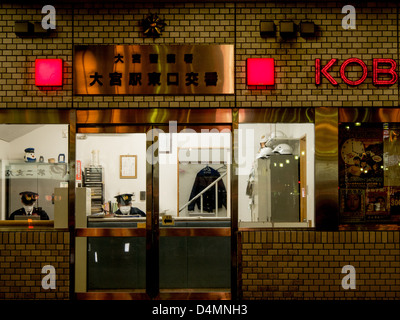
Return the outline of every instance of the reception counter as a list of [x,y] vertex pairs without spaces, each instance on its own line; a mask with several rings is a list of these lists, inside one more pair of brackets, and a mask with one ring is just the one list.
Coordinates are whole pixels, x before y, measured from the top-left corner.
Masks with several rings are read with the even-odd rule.
[[5,231],[9,231],[15,228],[20,229],[44,229],[53,228],[54,226],[54,221],[52,220],[3,220],[5,221],[0,221],[0,230],[5,229]]
[[[214,218],[210,217],[174,217],[172,224],[164,224],[162,216],[160,219],[160,228],[170,227],[181,228],[230,228],[231,224],[230,222],[230,218],[222,217],[218,217]],[[106,217],[92,217],[88,216],[88,228],[111,228],[113,227],[118,228],[141,227],[145,227],[146,219],[145,217]]]

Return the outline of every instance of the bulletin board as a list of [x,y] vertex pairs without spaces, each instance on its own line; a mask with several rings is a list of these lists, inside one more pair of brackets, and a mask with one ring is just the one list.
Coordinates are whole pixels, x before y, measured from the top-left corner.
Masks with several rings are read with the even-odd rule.
[[136,179],[137,177],[137,155],[120,155],[120,179]]

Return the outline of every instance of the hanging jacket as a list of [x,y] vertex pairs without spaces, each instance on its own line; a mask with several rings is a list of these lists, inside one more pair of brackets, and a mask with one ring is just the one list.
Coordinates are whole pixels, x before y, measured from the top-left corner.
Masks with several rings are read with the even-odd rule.
[[[189,201],[192,199],[212,183],[221,176],[218,171],[208,166],[199,171],[196,176],[192,189],[190,196]],[[203,195],[203,212],[212,212],[215,208],[215,187],[211,187],[210,189],[206,191]],[[223,205],[226,209],[227,203],[227,193],[222,179],[218,181],[217,185],[218,189],[218,208],[222,208]],[[188,211],[193,211],[196,204],[199,209],[201,208],[201,197],[200,197],[190,203],[188,207]]]

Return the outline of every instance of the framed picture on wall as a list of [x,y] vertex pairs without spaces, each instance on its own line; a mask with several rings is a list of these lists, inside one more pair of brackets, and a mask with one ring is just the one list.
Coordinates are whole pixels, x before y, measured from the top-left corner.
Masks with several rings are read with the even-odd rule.
[[339,128],[339,134],[340,138],[339,145],[340,154],[339,159],[339,183],[341,188],[367,189],[368,188],[382,188],[384,183],[383,158],[383,134],[382,126],[377,126],[374,124],[365,124],[357,126],[350,123],[342,123]]
[[120,155],[120,179],[136,179],[137,177],[137,155]]
[[340,219],[341,223],[361,222],[365,220],[365,189],[340,189]]

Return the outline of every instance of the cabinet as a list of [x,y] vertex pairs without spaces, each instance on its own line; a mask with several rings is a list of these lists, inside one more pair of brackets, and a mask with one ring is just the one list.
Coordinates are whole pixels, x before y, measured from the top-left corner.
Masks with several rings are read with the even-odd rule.
[[83,184],[84,187],[90,188],[91,192],[91,214],[99,213],[103,211],[102,206],[104,202],[104,196],[103,167],[84,167]]
[[298,157],[291,155],[273,155],[266,159],[260,159],[256,160],[254,186],[254,202],[252,214],[252,220],[260,222],[300,222],[299,163]]

